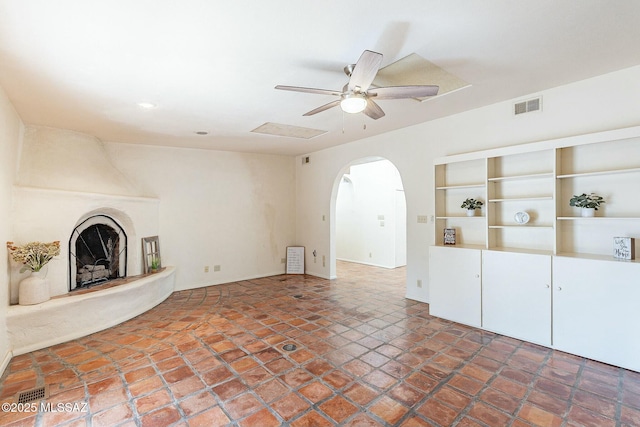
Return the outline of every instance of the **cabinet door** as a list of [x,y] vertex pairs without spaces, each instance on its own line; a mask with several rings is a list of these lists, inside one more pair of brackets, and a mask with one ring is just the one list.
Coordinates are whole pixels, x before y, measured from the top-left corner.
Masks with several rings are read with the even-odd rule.
[[483,328],[502,334],[547,346],[551,346],[551,255],[545,255],[492,251],[483,251],[482,284],[482,322]]
[[443,318],[468,325],[477,327],[481,327],[481,250],[474,249],[443,247],[431,246],[430,251],[429,281],[430,311],[431,315]]
[[553,268],[554,299],[553,304],[553,344],[554,348],[630,369],[640,372],[640,334],[638,330],[640,322],[640,264],[634,262],[595,260],[560,257],[554,257]]

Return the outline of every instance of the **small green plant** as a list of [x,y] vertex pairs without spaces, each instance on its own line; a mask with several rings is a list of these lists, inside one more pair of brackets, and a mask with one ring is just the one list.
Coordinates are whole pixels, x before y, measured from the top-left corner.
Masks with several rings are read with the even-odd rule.
[[151,270],[158,270],[160,265],[160,261],[159,257],[153,256],[155,257],[152,257],[150,266]]
[[592,193],[588,195],[585,192],[580,195],[575,195],[571,198],[569,202],[570,206],[584,208],[592,208],[598,211],[598,207],[606,201],[602,197]]
[[462,203],[461,208],[463,208],[469,210],[481,209],[482,205],[483,207],[483,202],[472,198],[468,198]]

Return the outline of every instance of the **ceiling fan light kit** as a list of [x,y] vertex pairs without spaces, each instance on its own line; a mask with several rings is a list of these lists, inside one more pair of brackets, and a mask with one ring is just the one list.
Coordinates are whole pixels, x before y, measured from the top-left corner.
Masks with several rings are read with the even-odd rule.
[[438,93],[439,87],[435,85],[424,85],[371,87],[381,65],[383,55],[366,49],[355,64],[344,67],[345,72],[349,78],[349,82],[344,87],[342,91],[293,86],[276,85],[275,89],[336,96],[341,98],[331,102],[308,112],[303,116],[311,116],[339,105],[344,112],[351,113],[357,113],[362,112],[369,117],[376,120],[384,116],[384,112],[381,108],[373,99],[395,99],[418,98],[434,96]]
[[367,105],[367,101],[363,95],[359,94],[346,94],[340,103],[341,108],[344,112],[349,113],[359,113],[365,110]]

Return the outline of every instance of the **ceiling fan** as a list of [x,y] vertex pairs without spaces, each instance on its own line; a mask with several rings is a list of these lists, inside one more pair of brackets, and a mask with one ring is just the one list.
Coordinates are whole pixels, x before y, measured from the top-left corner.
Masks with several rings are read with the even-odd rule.
[[372,119],[377,120],[386,114],[374,100],[387,99],[419,98],[436,95],[439,89],[438,85],[416,85],[379,87],[371,86],[381,65],[383,55],[376,52],[365,50],[360,57],[356,64],[348,65],[343,68],[350,80],[341,91],[293,86],[277,85],[275,89],[336,96],[340,98],[303,114],[306,116],[311,116],[339,105],[346,113],[356,113],[363,112]]

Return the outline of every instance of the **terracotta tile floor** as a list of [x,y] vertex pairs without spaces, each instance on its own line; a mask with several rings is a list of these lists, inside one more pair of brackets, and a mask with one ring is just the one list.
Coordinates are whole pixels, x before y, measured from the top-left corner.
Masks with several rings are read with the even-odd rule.
[[[152,310],[125,323],[94,335],[13,358],[0,382],[1,402],[12,402],[16,392],[48,384],[50,411],[0,413],[0,425],[131,426],[331,426],[335,425],[374,426],[640,426],[640,374],[435,318],[429,315],[428,305],[404,299],[404,269],[388,270],[340,262],[338,280],[332,281],[306,276],[280,276],[178,292]],[[296,344],[296,351],[284,351],[285,344]]]

